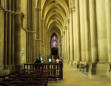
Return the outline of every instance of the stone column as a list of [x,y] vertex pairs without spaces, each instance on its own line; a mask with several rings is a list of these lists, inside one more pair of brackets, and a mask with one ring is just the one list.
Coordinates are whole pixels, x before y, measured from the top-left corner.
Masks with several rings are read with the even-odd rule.
[[89,2],[88,4],[89,0],[84,0],[84,9],[85,7],[84,11],[84,15],[85,29],[85,43],[86,51],[85,49],[86,57],[86,63],[89,63],[90,59],[90,33],[89,20],[89,8],[88,10],[89,6]]
[[64,54],[65,50],[64,52],[65,49],[65,45],[64,47],[65,43],[64,37],[64,33],[63,31],[62,40],[62,57],[64,60]]
[[18,14],[16,15],[15,16],[15,41],[16,39],[15,44],[14,48],[15,46],[15,64],[17,67],[20,66],[20,62],[21,54],[21,16],[22,15]]
[[106,21],[107,35],[107,41],[108,55],[108,59],[109,65],[108,72],[110,69],[110,73],[109,71],[108,76],[111,82],[111,0],[105,0],[106,2],[105,1],[106,6],[105,4],[106,10]]
[[39,22],[39,8],[36,8],[36,14],[37,12],[36,17],[36,39],[37,45],[36,50],[37,48],[36,54],[37,52],[37,57],[40,56],[40,35]]
[[[15,47],[14,45],[15,49],[15,57],[14,55],[15,59],[15,66],[17,67],[14,67],[18,70],[20,67],[21,51],[21,13],[17,13],[15,16]],[[20,0],[17,0],[16,3],[17,3],[16,6],[16,11],[19,12],[20,12],[20,8],[21,10],[20,6],[21,8]]]
[[35,27],[36,24],[35,19],[36,17],[35,4],[36,1],[34,0],[32,0],[32,5],[31,3],[32,9],[32,32],[33,30],[32,37],[32,63],[34,63],[36,59],[35,53],[35,49],[36,45],[35,47],[35,42],[36,36],[35,35],[36,31],[35,33],[36,29],[36,25]]
[[74,5],[71,10],[73,12],[71,13],[72,19],[71,17],[72,21],[72,24],[71,22],[72,26],[72,64],[74,62],[75,56],[75,48],[76,50],[78,49],[74,47],[76,46],[75,39],[76,37],[74,32],[75,32],[76,27],[74,26],[76,25],[75,22],[76,24],[75,19],[75,3],[73,3]]
[[40,54],[43,58],[44,54],[44,49],[43,38],[44,29],[43,31],[44,28],[43,25],[44,25],[44,21],[42,17],[41,20],[41,24],[40,22],[41,26],[41,29],[40,27],[41,31],[41,49],[40,53],[42,54]]
[[[0,7],[0,20],[1,18],[0,23],[0,70],[4,69],[3,68],[4,56],[4,13],[2,9]],[[2,72],[1,70],[0,72]]]
[[65,40],[65,50],[64,54],[65,62],[67,62],[67,54],[66,56],[67,52],[67,40],[66,29],[66,25],[65,27],[65,32],[64,33],[65,37],[64,42]]
[[[14,41],[15,37],[14,39],[15,35],[14,36],[15,28],[15,23],[14,19],[15,21],[14,17],[15,19],[15,15],[16,14],[12,13],[12,62],[13,68],[15,63],[14,62],[14,52],[15,54],[14,46],[14,42],[15,40]],[[15,1],[13,0],[12,4],[13,6],[12,7],[12,11],[14,11],[15,6],[14,8]]]
[[69,31],[70,33],[69,29],[69,25],[68,23],[67,35],[67,52],[68,64],[70,61],[70,34]]
[[44,39],[45,35],[44,37],[45,33],[44,22],[43,16],[42,19],[41,23],[42,25],[41,24],[42,30],[42,55],[44,58],[45,60],[45,43]]
[[41,57],[42,55],[42,29],[41,24],[42,20],[41,22],[42,18],[41,13],[41,0],[38,0],[38,20],[39,28],[38,26],[39,32],[39,42],[38,40],[39,44],[39,53]]
[[90,26],[91,40],[91,61],[92,63],[96,63],[97,59],[97,52],[98,54],[97,47],[98,47],[97,44],[97,33],[96,20],[96,11],[95,4],[96,6],[95,1],[96,0],[89,0],[89,4],[90,8],[89,6],[90,16]]
[[36,30],[35,37],[35,60],[37,57],[37,8],[35,8],[35,32]]
[[106,13],[105,4],[105,0],[96,0],[96,12],[97,16],[96,14],[97,18],[97,29],[98,43],[98,51],[99,55],[98,53],[99,63],[104,63],[105,61],[105,64],[108,60],[107,49],[107,29],[105,29],[106,27]]
[[87,9],[85,8],[84,7],[84,0],[79,0],[79,7],[80,11],[79,9],[80,13],[79,11],[80,17],[80,30],[81,44],[81,61],[83,64],[86,60],[86,56],[85,49],[86,51],[85,38],[85,28],[84,15],[84,9]]
[[[78,64],[80,62],[81,58],[81,42],[80,38],[81,40],[80,35],[80,6],[79,1],[81,0],[75,0],[75,17],[76,18],[72,19],[76,21],[72,23],[74,24],[75,23],[76,24],[74,33],[75,33],[74,36],[75,36],[77,40],[75,40],[76,45],[76,49],[77,48],[75,52],[76,52],[76,56],[78,56],[74,58],[76,64]],[[77,32],[75,32],[75,31],[76,31]],[[74,45],[74,47],[75,47],[75,46]]]
[[43,27],[44,31],[43,37],[44,36],[43,38],[44,42],[44,54],[46,60],[47,58],[46,52],[47,50],[46,40],[47,36],[46,38],[46,34],[45,23],[44,25],[44,29]]
[[65,31],[63,31],[62,40],[62,56],[65,61]]
[[96,0],[89,0],[89,7],[90,21],[90,29],[91,43],[91,62],[89,72],[90,79],[91,77],[92,79],[91,75],[94,74],[95,74],[96,70],[96,64],[98,56],[98,52],[97,47],[98,49],[97,42],[97,32],[96,19]]
[[72,58],[73,54],[72,55],[73,52],[72,47],[73,49],[72,44],[73,40],[72,42],[73,38],[73,35],[72,34],[73,30],[71,29],[73,29],[72,24],[72,9],[70,7],[70,12],[69,25],[69,38],[70,42],[69,40],[70,44],[70,58],[69,56],[70,60],[69,59],[71,65],[73,61],[72,60],[73,56]]
[[[105,11],[106,13],[105,4],[105,0],[96,0],[92,1],[92,0],[89,2],[91,6],[90,5],[90,9],[92,9],[91,13],[92,11],[92,13],[89,14],[93,16],[90,17],[91,25],[92,25],[91,28],[91,37],[92,35],[91,39],[93,42],[91,42],[92,44],[91,43],[91,48],[93,48],[93,53],[91,54],[94,58],[92,59],[94,63],[94,60],[97,60],[96,65],[95,64],[93,65],[92,66],[93,71],[91,72],[96,71],[96,76],[101,77],[105,78],[103,79],[109,78],[107,77],[108,67],[108,62],[107,47],[107,30],[105,29],[106,27],[106,15]],[[97,51],[99,52],[94,52],[94,50],[96,51],[97,48]],[[96,45],[96,41],[97,39],[97,44]],[[95,26],[97,25],[97,29]],[[94,22],[96,22],[96,25],[95,24]],[[95,30],[96,28],[97,30],[97,31]],[[92,40],[93,37],[94,40]],[[95,8],[96,6],[96,10]],[[96,16],[95,14],[96,12]],[[97,38],[96,37],[97,34]],[[98,47],[96,48],[94,47]],[[95,54],[95,58],[94,56]],[[97,54],[98,53],[98,56]]]
[[[11,37],[12,33],[11,35],[12,29],[11,27],[12,23],[12,19],[11,21],[12,14],[13,13],[9,12],[9,21],[8,34],[8,54],[9,64],[9,68],[11,68],[12,54],[11,56],[12,52],[11,54],[12,48],[12,44],[11,39],[12,41],[12,35]],[[9,10],[11,10],[11,4],[12,6],[11,0],[9,0]]]
[[4,49],[4,64],[5,66],[3,67],[7,68],[7,59],[8,61],[7,56],[7,47],[8,49],[7,44],[7,34],[8,30],[7,32],[8,24],[7,23],[8,17],[7,12],[5,12],[4,17],[4,24],[5,22],[4,31],[4,46],[5,44]]
[[67,51],[66,58],[67,58],[66,61],[68,64],[69,58],[69,46],[68,33],[68,29],[67,27],[66,34],[66,53]]
[[108,54],[108,60],[111,64],[111,0],[105,0],[106,2],[106,21],[107,27],[106,25],[107,29],[107,40]]
[[41,41],[42,43],[41,38],[41,2],[42,1],[38,0],[37,13],[37,20],[36,24],[37,28],[36,27],[37,31],[36,30],[37,34],[36,33],[37,37],[37,57],[40,56],[41,56],[41,43],[42,45]]

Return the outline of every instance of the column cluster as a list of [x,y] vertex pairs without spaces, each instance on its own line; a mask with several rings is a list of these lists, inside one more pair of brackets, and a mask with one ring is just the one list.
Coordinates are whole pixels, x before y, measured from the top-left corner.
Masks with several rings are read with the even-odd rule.
[[[96,72],[96,74],[103,75],[105,75],[103,72],[104,70],[106,73],[106,77],[107,76],[107,72],[110,68],[111,56],[111,0],[69,0],[70,5],[69,6],[69,17],[67,29],[65,32],[64,40],[65,40],[64,46],[65,48],[64,52],[66,52],[67,54],[64,53],[64,55],[68,63],[79,64],[77,65],[84,64],[84,65],[88,64],[91,69],[91,72]],[[99,74],[99,71],[101,71],[101,74]],[[73,10],[71,12],[71,9],[75,9]]]
[[3,58],[4,65],[6,69],[9,68],[9,69],[14,68],[16,67],[13,67],[17,65],[18,66],[20,62],[20,46],[21,48],[20,42],[21,38],[20,35],[21,31],[20,33],[21,24],[21,20],[23,16],[23,15],[20,11],[21,8],[20,7],[21,3],[20,5],[20,0],[15,0],[17,1],[13,0],[3,0],[1,1],[5,4],[2,5],[2,7],[4,14],[4,22],[3,20],[4,24],[4,60]]

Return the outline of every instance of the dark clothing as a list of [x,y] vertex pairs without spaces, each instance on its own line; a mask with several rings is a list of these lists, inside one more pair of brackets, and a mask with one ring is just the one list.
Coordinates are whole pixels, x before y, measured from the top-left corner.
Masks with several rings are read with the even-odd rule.
[[41,63],[41,60],[38,59],[35,61],[35,65],[37,63]]
[[41,64],[38,64],[42,62],[41,61],[40,59],[36,59],[35,64],[35,68],[36,70],[40,69]]

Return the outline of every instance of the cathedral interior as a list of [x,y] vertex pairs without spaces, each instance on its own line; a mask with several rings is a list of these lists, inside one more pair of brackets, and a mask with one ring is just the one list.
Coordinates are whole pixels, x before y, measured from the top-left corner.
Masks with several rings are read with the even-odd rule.
[[36,61],[37,57],[41,57],[45,63],[50,57],[55,59],[59,58],[63,60],[63,80],[55,82],[50,82],[49,81],[48,86],[110,86],[111,84],[111,28],[111,0],[0,0],[0,76],[4,75],[16,70],[22,70],[24,66],[24,64],[32,64]]

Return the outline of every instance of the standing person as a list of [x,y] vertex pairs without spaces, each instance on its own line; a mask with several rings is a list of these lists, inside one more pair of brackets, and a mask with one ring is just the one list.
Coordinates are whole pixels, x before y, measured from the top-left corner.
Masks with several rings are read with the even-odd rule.
[[60,61],[58,57],[56,60],[56,63],[59,63]]
[[35,62],[35,69],[40,69],[41,65],[40,63],[41,63],[40,57],[38,57]]
[[41,63],[40,57],[38,57],[35,62],[35,65],[37,63]]

